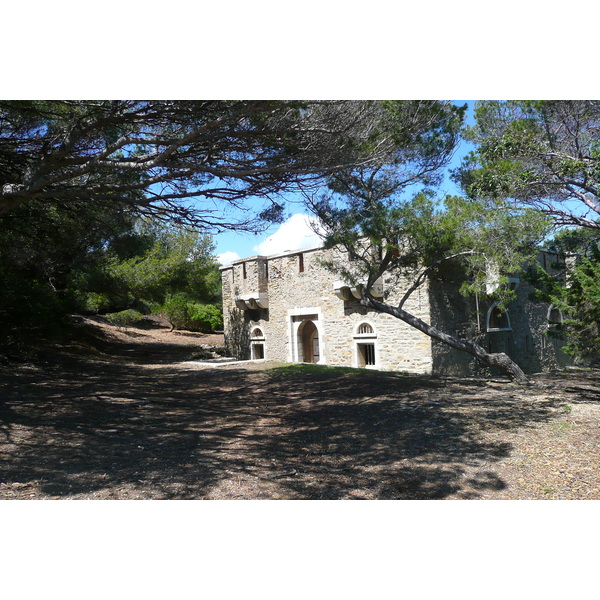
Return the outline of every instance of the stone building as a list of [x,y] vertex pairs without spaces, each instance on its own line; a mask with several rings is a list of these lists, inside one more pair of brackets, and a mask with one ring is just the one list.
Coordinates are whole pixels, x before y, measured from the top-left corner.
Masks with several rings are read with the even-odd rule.
[[[331,260],[335,250],[313,248],[271,256],[257,256],[240,260],[222,268],[223,301],[226,344],[234,356],[243,359],[263,359],[293,363],[309,363],[430,374],[466,375],[478,373],[481,368],[473,358],[436,341],[394,317],[359,306],[360,291],[342,281],[322,264],[324,260]],[[414,292],[405,305],[405,310],[444,331],[477,342],[491,352],[506,352],[527,372],[535,372],[563,366],[567,361],[558,341],[547,335],[548,330],[563,319],[560,312],[547,305],[529,302],[530,285],[515,278],[510,282],[516,288],[517,298],[504,312],[485,298],[466,298],[459,293],[462,273],[449,270],[442,279],[427,283]],[[408,283],[391,276],[377,283],[372,294],[384,296],[387,303],[398,304]],[[549,265],[551,258],[543,251],[539,260]]]

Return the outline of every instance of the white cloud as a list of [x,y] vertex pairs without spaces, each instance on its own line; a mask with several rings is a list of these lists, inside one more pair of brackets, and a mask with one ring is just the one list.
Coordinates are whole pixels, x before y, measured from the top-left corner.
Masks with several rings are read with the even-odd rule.
[[217,255],[217,259],[222,266],[230,265],[232,262],[240,259],[240,256],[235,252],[229,251],[225,252]]
[[288,220],[281,224],[278,230],[258,245],[254,246],[253,250],[258,254],[267,256],[282,253],[289,250],[292,251],[318,246],[322,244],[322,238],[314,231],[315,227],[318,231],[318,220],[312,216],[301,214],[296,214],[291,216]]

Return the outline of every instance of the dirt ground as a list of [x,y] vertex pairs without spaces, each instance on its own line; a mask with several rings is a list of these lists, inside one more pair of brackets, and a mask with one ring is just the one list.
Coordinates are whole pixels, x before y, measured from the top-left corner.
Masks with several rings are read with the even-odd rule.
[[99,320],[80,319],[77,341],[39,353],[34,362],[0,364],[0,499],[584,499],[600,499],[600,371],[583,370],[534,376],[535,386],[518,387],[498,377],[490,380],[432,378],[380,372],[258,362],[220,364],[201,361],[215,357],[211,348],[222,344],[222,336],[170,331],[163,327],[120,330]]

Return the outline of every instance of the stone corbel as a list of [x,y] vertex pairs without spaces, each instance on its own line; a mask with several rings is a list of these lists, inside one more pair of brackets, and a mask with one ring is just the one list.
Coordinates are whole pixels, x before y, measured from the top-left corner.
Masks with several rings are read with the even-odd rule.
[[236,306],[242,310],[250,310],[267,309],[269,305],[268,297],[264,295],[258,294],[245,294],[245,295],[236,297],[235,302]]
[[362,296],[362,290],[364,286],[360,284],[355,287],[351,287],[350,290],[351,294],[355,297],[353,298],[360,299]]
[[341,281],[336,281],[333,285],[335,295],[340,299],[344,301],[351,301],[351,294],[349,286],[345,282]]
[[[360,299],[362,290],[365,285],[360,283],[355,286],[353,286],[343,281],[337,281],[333,283],[334,292],[338,298],[345,301],[349,301],[353,298]],[[383,297],[383,283],[382,279],[378,279],[373,285],[371,289],[371,294],[375,297]]]

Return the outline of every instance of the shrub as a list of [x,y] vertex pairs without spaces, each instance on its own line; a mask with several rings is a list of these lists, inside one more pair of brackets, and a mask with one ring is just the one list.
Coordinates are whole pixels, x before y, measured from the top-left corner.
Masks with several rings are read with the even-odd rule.
[[196,310],[193,314],[191,319],[194,326],[198,330],[202,332],[208,332],[219,331],[223,329],[223,318],[221,310],[217,306],[210,304],[203,305],[199,304],[195,306]]
[[223,319],[221,311],[217,306],[209,304],[200,304],[194,303],[180,296],[175,296],[166,301],[163,305],[161,311],[165,318],[170,322],[174,329],[184,329],[192,331],[206,332],[210,332],[223,329]]
[[174,329],[187,329],[190,323],[192,311],[191,303],[184,298],[176,296],[166,301],[163,305],[161,311],[164,316],[171,324]]
[[145,315],[149,315],[154,313],[156,308],[156,303],[148,302],[140,299],[136,299],[133,304],[131,308]]
[[130,327],[134,326],[142,320],[144,319],[144,315],[136,310],[131,309],[127,309],[119,312],[106,314],[105,316],[111,323],[120,327]]
[[90,292],[85,294],[82,301],[80,301],[81,309],[86,313],[91,313],[95,314],[105,312],[111,305],[111,299],[105,294]]

